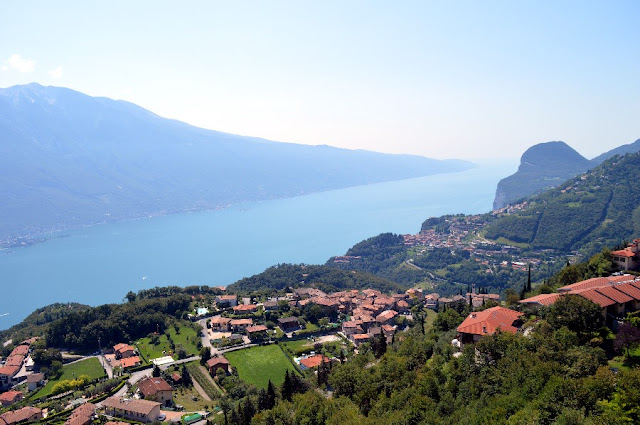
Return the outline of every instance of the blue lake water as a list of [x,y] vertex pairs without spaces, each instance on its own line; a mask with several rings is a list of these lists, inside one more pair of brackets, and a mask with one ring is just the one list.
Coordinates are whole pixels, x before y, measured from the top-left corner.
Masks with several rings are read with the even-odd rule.
[[490,211],[497,181],[515,171],[516,165],[512,162],[482,162],[477,168],[459,173],[445,174],[330,191],[292,198],[242,204],[218,211],[178,214],[123,222],[98,225],[65,232],[65,236],[23,248],[0,251],[0,329],[4,329],[20,321],[35,309],[56,302],[78,302],[94,305],[121,301],[128,291],[164,285],[227,285],[243,277],[253,275],[276,263],[323,263],[331,256],[344,254],[349,247],[363,239],[384,232],[417,233],[425,218],[451,213],[477,213]]

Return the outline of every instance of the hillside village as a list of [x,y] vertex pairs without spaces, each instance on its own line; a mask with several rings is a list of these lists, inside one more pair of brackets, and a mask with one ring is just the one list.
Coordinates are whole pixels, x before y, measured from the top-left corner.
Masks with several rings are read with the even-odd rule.
[[[16,344],[9,354],[0,367],[0,397],[4,412],[0,416],[0,425],[35,422],[83,425],[100,420],[110,424],[166,421],[188,423],[227,420],[226,397],[251,383],[265,392],[278,385],[282,393],[297,391],[286,386],[305,388],[304,380],[316,382],[322,389],[334,365],[341,365],[367,353],[380,357],[399,338],[449,312],[466,314],[449,343],[455,357],[462,354],[465,346],[478,343],[482,338],[502,332],[517,334],[533,329],[529,317],[536,317],[540,309],[551,306],[565,297],[577,296],[598,306],[602,320],[610,329],[617,330],[629,314],[637,311],[640,300],[640,281],[635,275],[619,273],[608,277],[592,278],[561,287],[551,293],[544,293],[519,300],[516,305],[505,307],[498,294],[476,293],[475,288],[464,295],[445,297],[414,287],[402,293],[386,294],[374,289],[348,290],[326,293],[312,286],[296,288],[290,292],[270,297],[228,294],[192,297],[192,312],[185,316],[189,321],[177,322],[162,335],[157,333],[136,341],[123,341],[87,356],[59,357],[59,352],[46,346],[42,338],[34,337]],[[632,258],[638,253],[636,240],[621,252],[612,252],[614,260]],[[87,375],[72,374],[72,380],[59,380],[60,372],[86,364]],[[255,365],[268,358],[277,362],[277,367]],[[47,362],[45,353],[55,351],[58,357]],[[65,364],[54,367],[57,360]]]

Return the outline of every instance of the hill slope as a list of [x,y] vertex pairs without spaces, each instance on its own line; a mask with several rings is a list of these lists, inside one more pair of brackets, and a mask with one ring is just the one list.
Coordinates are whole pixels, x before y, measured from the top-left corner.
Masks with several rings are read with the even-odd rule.
[[605,246],[614,246],[624,239],[630,239],[640,232],[640,189],[636,183],[640,178],[640,153],[634,153],[623,156],[616,156],[584,174],[569,180],[558,187],[528,200],[528,206],[521,211],[498,218],[487,227],[487,237],[493,239],[503,237],[512,241],[529,244],[534,249],[580,250],[586,253],[593,253]]
[[623,145],[602,154],[589,161],[563,142],[551,142],[538,144],[531,147],[522,155],[520,166],[516,173],[500,181],[497,188],[493,206],[494,210],[504,207],[508,204],[528,196],[540,193],[547,189],[555,187],[566,180],[600,164],[604,161],[616,155],[622,155],[640,151],[640,138],[633,143]]
[[59,227],[66,227],[176,211],[211,209],[237,202],[293,196],[311,192],[467,169],[472,165],[462,161],[440,161],[411,155],[390,155],[371,152],[276,142],[201,129],[176,121],[163,118],[128,102],[91,97],[69,89],[30,84],[0,90],[0,196],[4,201],[0,213],[0,238]]
[[530,148],[522,155],[520,165],[516,173],[503,179],[498,183],[493,208],[498,209],[503,207],[509,203],[553,187],[578,174],[585,171],[591,166],[591,162],[585,158],[564,142],[549,142],[535,145]]

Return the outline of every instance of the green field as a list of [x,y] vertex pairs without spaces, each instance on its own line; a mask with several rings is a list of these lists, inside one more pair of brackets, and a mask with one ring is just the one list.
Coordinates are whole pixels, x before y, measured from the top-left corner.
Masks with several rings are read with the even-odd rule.
[[284,380],[285,370],[296,371],[285,355],[277,345],[266,345],[225,353],[225,357],[228,359],[232,366],[236,368],[241,379],[248,383],[253,384],[261,388],[266,388],[270,379],[274,385],[280,385]]
[[106,374],[98,359],[94,357],[66,365],[63,366],[61,375],[55,379],[50,379],[45,386],[38,391],[34,397],[39,398],[47,396],[51,393],[53,386],[57,383],[64,380],[72,380],[81,376],[82,375],[88,375],[92,381],[106,376]]
[[313,347],[313,343],[306,339],[301,339],[295,341],[285,342],[284,345],[291,350],[295,352],[295,351],[300,349],[309,347]]
[[[172,351],[166,334],[161,334],[158,338],[158,343],[154,345],[149,337],[145,337],[138,340],[135,344],[146,361],[149,362],[153,359],[171,354],[175,358],[177,358]],[[197,332],[192,328],[183,324],[179,324],[179,333],[175,330],[174,326],[169,326],[167,330],[176,347],[180,344],[184,347],[189,355],[194,355],[199,354],[195,343],[188,341],[198,337]]]

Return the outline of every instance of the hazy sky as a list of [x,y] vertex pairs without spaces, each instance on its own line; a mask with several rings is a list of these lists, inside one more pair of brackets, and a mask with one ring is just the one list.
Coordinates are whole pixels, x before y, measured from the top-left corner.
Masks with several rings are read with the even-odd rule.
[[162,115],[207,128],[282,141],[417,154],[440,158],[518,157],[531,144],[552,140],[564,140],[588,158],[640,136],[640,1],[465,1],[254,1],[159,2],[138,0],[99,2],[3,2],[0,6],[0,88],[30,82],[67,87],[90,94],[128,100]]

